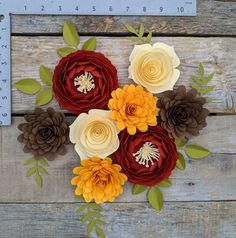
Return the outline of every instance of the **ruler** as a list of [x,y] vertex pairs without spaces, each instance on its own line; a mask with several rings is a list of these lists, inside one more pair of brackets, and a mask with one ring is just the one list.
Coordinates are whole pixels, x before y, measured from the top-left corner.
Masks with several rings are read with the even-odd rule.
[[11,28],[10,30],[11,22],[11,15],[17,14],[32,15],[109,15],[123,15],[132,16],[136,15],[155,16],[196,16],[196,0],[36,0],[0,0],[0,126],[11,124],[11,47]]

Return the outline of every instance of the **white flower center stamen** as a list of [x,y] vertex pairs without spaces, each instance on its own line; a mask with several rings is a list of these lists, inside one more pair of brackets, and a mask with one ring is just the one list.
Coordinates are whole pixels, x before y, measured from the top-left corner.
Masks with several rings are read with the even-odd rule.
[[78,91],[82,92],[83,93],[87,94],[87,92],[88,92],[95,88],[95,84],[94,82],[93,75],[89,72],[83,72],[85,73],[79,76],[79,77],[77,76],[74,80],[74,86],[76,86]]
[[150,162],[152,166],[154,164],[154,160],[158,161],[160,157],[160,153],[158,149],[155,145],[150,142],[146,142],[136,153],[133,153],[134,158],[135,156],[136,162],[137,162],[141,165],[145,165],[148,169],[149,168],[149,164]]

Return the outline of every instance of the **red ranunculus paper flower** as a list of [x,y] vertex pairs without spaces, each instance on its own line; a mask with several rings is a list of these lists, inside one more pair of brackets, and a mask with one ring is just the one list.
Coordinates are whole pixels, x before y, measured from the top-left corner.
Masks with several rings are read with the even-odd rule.
[[87,112],[91,109],[106,109],[112,91],[116,89],[118,86],[117,70],[103,54],[96,52],[79,50],[74,53],[72,53],[62,59],[56,67],[54,72],[53,83],[53,88],[56,100],[58,101],[61,107],[73,113],[78,114],[83,112]]
[[173,169],[175,168],[178,157],[177,153],[177,149],[173,141],[169,137],[167,132],[159,126],[149,127],[149,130],[146,132],[137,132],[134,136],[129,135],[126,131],[122,131],[119,135],[120,141],[120,145],[119,149],[115,152],[114,157],[117,164],[120,164],[123,170],[122,172],[127,175],[129,182],[136,184],[149,186],[153,186],[168,178],[171,174]]

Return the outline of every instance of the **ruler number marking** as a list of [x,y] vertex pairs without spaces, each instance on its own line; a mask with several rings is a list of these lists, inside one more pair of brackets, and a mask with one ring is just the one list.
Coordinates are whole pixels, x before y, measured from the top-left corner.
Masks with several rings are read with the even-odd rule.
[[77,5],[75,8],[76,11],[79,11],[79,7]]
[[185,9],[183,8],[185,7],[177,7],[177,11],[183,13]]
[[126,6],[127,13],[130,9],[130,6]]
[[60,4],[58,7],[58,11],[62,12],[60,11],[62,11],[62,6]]
[[111,6],[109,6],[109,11],[112,12],[113,11],[113,7]]
[[43,5],[41,5],[41,11],[44,11],[45,10],[45,6]]

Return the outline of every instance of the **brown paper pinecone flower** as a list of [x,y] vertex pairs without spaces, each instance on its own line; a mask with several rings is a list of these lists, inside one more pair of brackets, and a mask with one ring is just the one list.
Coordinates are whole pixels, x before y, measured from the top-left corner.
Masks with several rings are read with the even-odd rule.
[[197,136],[202,128],[206,126],[206,118],[210,112],[206,109],[202,107],[206,102],[205,98],[197,96],[197,90],[192,89],[187,92],[185,86],[180,86],[174,91],[166,91],[162,97],[158,101],[158,107],[160,110],[158,118],[158,122],[160,123],[161,127],[168,131],[170,137],[175,138],[188,139],[193,136]]
[[24,149],[24,153],[32,153],[36,158],[44,157],[48,160],[54,160],[57,154],[64,155],[66,152],[65,144],[69,144],[69,129],[68,125],[64,122],[64,118],[63,114],[59,112],[55,112],[54,108],[49,108],[45,111],[40,108],[36,108],[34,112],[25,116],[26,122],[18,125],[18,129],[23,132],[18,137],[18,141],[25,144]]

